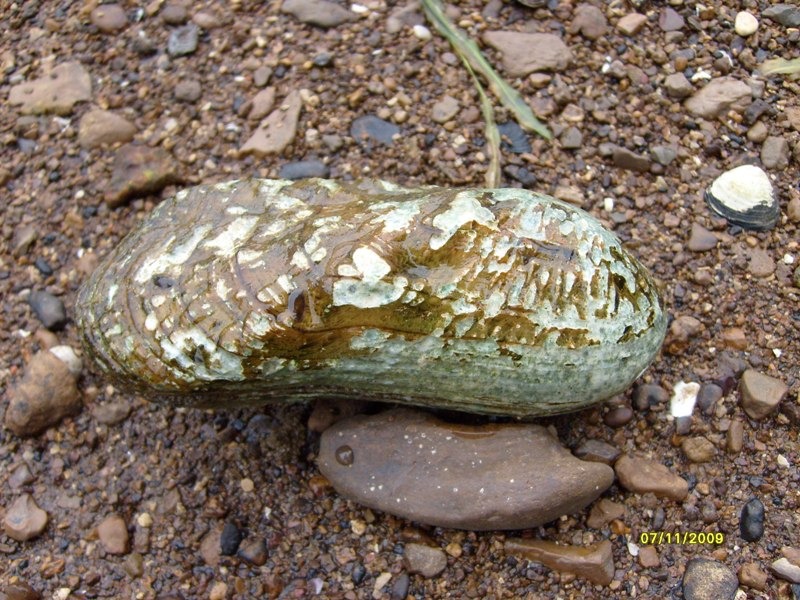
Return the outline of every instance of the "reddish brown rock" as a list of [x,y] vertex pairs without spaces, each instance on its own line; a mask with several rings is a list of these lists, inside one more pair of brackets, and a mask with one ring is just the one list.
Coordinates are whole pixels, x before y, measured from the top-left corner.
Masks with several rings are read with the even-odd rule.
[[12,539],[23,542],[39,536],[44,530],[48,521],[48,514],[38,506],[30,494],[24,494],[19,497],[7,508],[4,520],[4,532]]
[[716,454],[716,448],[713,443],[703,436],[697,436],[684,439],[681,444],[684,454],[692,463],[703,463],[712,460]]
[[53,68],[51,72],[38,79],[16,85],[11,88],[8,101],[12,105],[21,105],[20,111],[24,114],[31,114],[54,113],[60,115],[69,115],[77,102],[83,102],[91,99],[91,79],[89,74],[79,62],[67,62]]
[[484,425],[479,427],[446,423],[424,413],[406,409],[397,409],[371,416],[358,416],[340,421],[322,433],[318,467],[340,494],[368,506],[413,520],[438,526],[478,530],[530,528],[580,510],[597,498],[613,482],[613,472],[607,465],[582,461],[574,457],[542,426],[529,424]]
[[762,569],[761,568],[758,563],[752,562],[743,564],[738,573],[738,578],[741,585],[761,591],[766,590],[768,576],[767,572]]
[[106,203],[111,207],[116,207],[121,205],[129,199],[156,193],[168,185],[176,183],[180,180],[178,173],[177,164],[170,154],[161,148],[144,146],[133,144],[128,144],[119,148],[115,156],[112,175],[105,196]]
[[749,368],[742,375],[739,388],[741,397],[740,401],[742,408],[748,416],[756,420],[762,420],[777,410],[781,400],[788,391],[788,387],[781,381],[773,377],[762,374]]
[[82,405],[75,379],[67,365],[49,351],[43,351],[34,355],[28,364],[21,380],[10,392],[10,400],[5,417],[5,426],[18,436],[33,436],[55,424],[65,417],[78,413]]
[[251,136],[240,149],[240,155],[245,156],[251,154],[258,157],[274,154],[279,154],[290,145],[294,139],[302,106],[302,101],[299,93],[295,91],[290,93],[284,100],[281,105],[270,113],[260,124]]
[[507,74],[513,77],[524,76],[537,71],[561,71],[569,65],[572,59],[572,54],[567,46],[558,36],[548,33],[528,33],[512,31],[488,31],[483,36],[484,42],[501,52],[503,67]]
[[552,542],[541,540],[517,539],[509,539],[505,544],[505,552],[512,554],[519,555],[532,561],[539,562],[552,569],[567,572],[601,585],[609,585],[613,579],[615,569],[613,559],[611,542],[606,540],[594,545],[584,547],[561,545]]
[[625,505],[613,501],[606,498],[602,498],[592,506],[587,522],[588,526],[595,529],[601,529],[607,525],[612,521],[616,519],[621,519],[625,514]]
[[427,578],[435,577],[441,573],[447,565],[447,558],[444,552],[440,548],[412,542],[405,545],[404,550],[404,563],[409,573],[418,573]]
[[78,140],[83,147],[90,148],[128,142],[132,140],[136,132],[136,127],[125,118],[110,111],[96,109],[88,112],[82,117],[79,125]]
[[688,484],[686,480],[670,471],[667,467],[660,463],[639,457],[624,455],[615,463],[615,470],[621,485],[630,491],[641,493],[651,492],[660,497],[667,497],[679,501],[683,500],[688,495]]

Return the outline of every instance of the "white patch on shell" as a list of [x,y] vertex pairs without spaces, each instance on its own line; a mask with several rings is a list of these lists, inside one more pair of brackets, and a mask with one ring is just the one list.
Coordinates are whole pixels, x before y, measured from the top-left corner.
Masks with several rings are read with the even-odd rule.
[[144,323],[145,328],[149,331],[155,331],[157,328],[159,323],[158,318],[156,314],[151,312],[147,314]]
[[169,273],[176,267],[180,267],[188,259],[212,228],[212,224],[204,224],[195,228],[187,239],[176,246],[172,247],[170,251],[166,251],[175,241],[174,236],[170,237],[164,245],[162,252],[147,258],[134,276],[135,281],[140,284],[144,284],[151,280],[155,275]]
[[242,241],[246,240],[258,224],[259,220],[257,216],[244,216],[232,220],[225,229],[220,232],[215,238],[207,241],[203,244],[204,247],[216,249],[218,255],[225,257],[231,256],[236,252],[237,248]]
[[306,256],[303,252],[298,250],[294,252],[291,260],[291,264],[301,270],[305,270],[309,268],[310,264]]
[[388,211],[375,217],[371,222],[374,223],[384,222],[383,233],[387,233],[396,231],[400,231],[408,229],[414,218],[420,211],[420,201],[408,201],[406,202],[386,202],[380,203],[370,206],[370,210],[374,212],[380,212],[386,209],[390,209]]
[[390,265],[383,260],[379,255],[369,248],[365,247],[359,247],[353,253],[353,261],[355,268],[362,274],[364,282],[372,282],[380,280],[391,271]]
[[487,318],[491,318],[498,315],[505,301],[505,295],[500,292],[495,290],[486,300],[484,303],[484,316]]
[[[163,351],[163,358],[165,362],[176,361],[181,369],[187,370],[193,378],[203,380],[227,380],[236,381],[244,379],[242,364],[241,358],[225,350],[212,341],[203,331],[196,327],[174,332],[168,337],[161,338],[159,342]],[[194,361],[194,354],[201,346],[206,354],[205,361],[201,363]]]
[[391,272],[391,266],[369,247],[359,247],[352,253],[353,265],[343,264],[338,266],[337,273],[344,278],[335,281],[333,287],[333,302],[334,306],[351,305],[363,308],[372,308],[385,305],[398,300],[406,290],[409,281],[404,277],[395,277],[391,283],[381,280]]
[[460,227],[471,222],[475,222],[492,229],[496,229],[496,223],[494,215],[490,210],[482,206],[472,192],[460,192],[450,204],[450,208],[434,217],[432,221],[433,225],[442,231],[431,236],[430,245],[431,249],[437,250],[444,246]]

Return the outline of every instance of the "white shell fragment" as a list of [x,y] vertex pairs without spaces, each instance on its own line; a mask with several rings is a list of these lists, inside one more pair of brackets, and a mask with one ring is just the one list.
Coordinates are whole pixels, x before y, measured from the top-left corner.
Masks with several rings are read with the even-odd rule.
[[674,418],[691,416],[695,405],[700,386],[697,382],[688,382],[679,381],[674,386],[673,391],[673,395],[670,402],[670,413]]
[[716,179],[706,191],[705,196],[706,201],[713,210],[730,222],[746,229],[765,230],[773,228],[777,223],[780,213],[780,209],[768,176],[761,168],[753,165],[743,165],[725,172]]

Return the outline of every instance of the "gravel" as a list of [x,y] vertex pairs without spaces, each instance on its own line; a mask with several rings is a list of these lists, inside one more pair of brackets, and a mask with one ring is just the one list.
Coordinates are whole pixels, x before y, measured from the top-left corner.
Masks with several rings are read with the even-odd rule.
[[[742,2],[668,3],[685,23],[677,30],[662,31],[660,3],[584,2],[601,10],[610,28],[595,40],[572,28],[579,2],[491,2],[463,0],[453,15],[501,72],[509,57],[483,42],[488,32],[552,35],[561,41],[553,70],[509,78],[558,138],[571,126],[568,149],[527,134],[531,152],[502,154],[505,183],[553,194],[557,189],[608,224],[658,277],[670,317],[682,320],[661,357],[615,405],[632,404],[634,416],[616,429],[604,423],[605,406],[545,421],[572,450],[593,439],[636,459],[655,462],[689,489],[679,501],[615,483],[590,507],[538,528],[513,534],[426,528],[343,499],[320,477],[316,464],[318,434],[306,431],[307,405],[213,412],[162,407],[117,389],[86,364],[77,385],[84,408],[26,439],[0,428],[0,510],[4,517],[26,493],[49,518],[42,532],[24,542],[0,532],[0,596],[190,598],[307,596],[388,598],[406,591],[413,597],[506,597],[665,598],[698,591],[696,558],[710,561],[718,598],[740,585],[789,598],[796,567],[779,549],[798,544],[791,523],[800,507],[797,443],[800,339],[799,284],[800,194],[796,186],[798,143],[796,83],[755,73],[761,63],[797,46],[800,11],[795,4],[746,3],[759,28],[746,38],[733,31]],[[0,94],[9,100],[0,113],[3,146],[0,278],[3,318],[0,334],[0,386],[18,386],[33,357],[50,341],[78,348],[71,312],[77,290],[97,256],[105,254],[162,199],[183,186],[252,176],[276,177],[284,164],[318,158],[336,179],[375,175],[407,185],[482,185],[489,159],[478,99],[469,75],[430,23],[428,41],[412,30],[425,19],[402,4],[362,1],[363,14],[338,1],[344,20],[326,29],[278,11],[279,2],[179,3],[187,15],[173,14],[172,3],[141,3],[109,34],[92,24],[92,10],[105,3],[4,2],[0,31]],[[770,231],[744,231],[709,211],[702,193],[720,174],[745,163],[766,167],[782,212]],[[606,586],[507,553],[503,544],[514,535],[581,549],[609,541],[615,570]],[[133,146],[159,151],[152,164],[163,178],[153,187],[122,151],[117,181],[112,177],[119,141],[82,147],[79,138],[81,119],[96,109],[111,112],[134,125]],[[719,451],[706,463],[690,463],[677,438],[668,400],[679,380],[717,385],[723,395],[693,409],[689,436],[707,438]],[[292,91],[302,99],[294,136],[278,153],[242,155],[238,151]],[[649,531],[722,532],[722,545],[658,544],[634,557],[627,543]],[[447,566],[429,578],[407,570],[402,546],[412,542],[446,550]],[[68,319],[63,329],[47,333],[27,302],[32,290],[44,290],[63,301]],[[128,554],[109,556],[96,536],[97,525],[115,513],[129,530]],[[767,510],[761,540],[748,544],[738,535],[742,508],[756,494]],[[350,125],[369,114],[396,128],[387,143],[357,138]],[[595,506],[604,499],[625,507],[623,515],[596,529],[586,523]],[[250,121],[245,106],[267,85],[275,87],[275,106]],[[624,148],[650,163],[646,172],[615,167],[612,147]],[[244,536],[235,555],[220,555],[224,523],[234,521]],[[459,112],[442,125],[432,119],[433,106],[446,95],[458,100]],[[687,246],[695,223],[716,238],[710,250],[692,252]],[[191,24],[197,27],[187,54],[171,54],[169,40]],[[739,382],[745,368],[777,382],[767,391]],[[724,348],[722,331],[741,329],[747,349]],[[754,248],[769,256],[775,268],[750,272]],[[180,81],[198,81],[202,92],[185,95],[174,97]],[[613,461],[615,453],[595,448],[586,452]],[[37,257],[52,267],[52,275],[35,268]],[[313,60],[325,52],[333,58],[320,67]],[[142,513],[152,516],[149,528],[137,524]],[[657,147],[675,149],[671,161]],[[124,410],[96,410],[120,402]],[[356,536],[350,522],[364,523]]]

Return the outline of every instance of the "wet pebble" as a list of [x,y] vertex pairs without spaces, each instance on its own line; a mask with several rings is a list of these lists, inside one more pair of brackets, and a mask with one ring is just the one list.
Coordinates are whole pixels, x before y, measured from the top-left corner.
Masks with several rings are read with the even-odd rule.
[[650,165],[650,160],[646,157],[627,149],[623,147],[615,146],[612,152],[612,160],[615,166],[623,169],[640,172],[645,172],[649,171]]
[[606,464],[610,466],[615,462],[621,453],[619,449],[612,445],[602,441],[593,439],[590,439],[583,442],[574,452],[577,457],[583,460],[594,462],[598,462]]
[[613,428],[618,428],[627,424],[633,417],[633,412],[631,408],[627,406],[618,406],[604,414],[603,419],[606,425]]
[[712,80],[686,100],[685,106],[691,115],[708,119],[712,119],[731,109],[741,112],[749,104],[751,97],[751,89],[745,82],[729,77],[721,77]]
[[612,552],[612,545],[607,539],[596,544],[588,546],[580,546],[560,545],[550,541],[529,539],[512,539],[505,541],[505,553],[521,556],[532,561],[539,562],[556,571],[570,573],[600,585],[609,585],[613,579],[615,569]]
[[761,420],[776,412],[782,399],[789,389],[781,380],[758,372],[752,369],[747,369],[742,375],[739,388],[740,394],[740,403],[746,414],[755,420]]
[[283,152],[292,142],[295,138],[302,105],[302,100],[298,91],[292,91],[275,110],[270,113],[259,125],[252,135],[244,144],[239,151],[242,156],[250,154],[260,157]]
[[530,153],[532,150],[531,144],[527,134],[515,121],[506,121],[508,122],[498,124],[497,128],[501,138],[501,149],[512,153],[519,154]]
[[170,56],[177,57],[193,54],[197,50],[199,35],[199,29],[197,25],[193,23],[189,23],[171,31],[168,40],[167,51]]
[[136,133],[136,126],[123,117],[111,111],[99,109],[93,109],[86,113],[80,120],[78,131],[78,142],[85,148],[92,148],[112,145],[131,141]]
[[39,320],[48,330],[57,331],[63,329],[67,322],[66,310],[63,303],[60,298],[46,291],[37,290],[31,292],[28,301],[34,313]]
[[11,389],[9,402],[5,417],[5,425],[18,436],[32,436],[59,422],[62,418],[75,414],[80,411],[82,404],[75,378],[65,363],[49,351],[42,351],[34,355],[26,366],[22,379]]
[[789,144],[786,138],[782,136],[768,136],[763,143],[761,151],[761,160],[763,165],[766,169],[783,170],[788,166],[790,157],[790,149]]
[[587,526],[596,529],[602,529],[614,520],[623,518],[625,514],[625,506],[606,498],[600,498],[592,507],[587,522]]
[[327,178],[330,174],[330,167],[321,161],[312,159],[287,163],[281,166],[279,173],[279,178],[295,180],[306,178]]
[[649,545],[640,548],[639,553],[637,558],[640,565],[645,568],[655,569],[661,566],[661,563],[658,551],[655,546]]
[[504,71],[511,77],[523,77],[538,71],[560,71],[566,69],[572,60],[572,54],[569,48],[559,36],[548,33],[527,33],[512,31],[488,31],[482,36],[486,43],[500,52]]
[[258,566],[262,566],[267,563],[268,555],[267,548],[264,540],[251,540],[249,541],[245,541],[239,548],[238,555],[251,564]]
[[708,415],[712,414],[717,402],[723,397],[723,391],[721,387],[713,383],[702,383],[697,396],[696,404],[703,414]]
[[390,596],[390,600],[406,600],[410,584],[410,579],[407,573],[400,573],[393,581]]
[[681,502],[688,495],[688,481],[673,473],[665,466],[658,462],[625,454],[617,461],[614,468],[620,483],[625,489],[638,493],[652,492],[658,497],[667,497]]
[[675,431],[677,435],[687,435],[690,433],[692,426],[692,416],[680,416],[675,418]]
[[741,538],[749,542],[754,542],[759,540],[763,536],[764,530],[765,509],[763,503],[757,498],[753,498],[744,505],[741,511],[739,525]]
[[734,573],[725,565],[717,561],[704,558],[692,558],[687,564],[683,579],[683,592],[686,600],[734,600],[738,587],[738,580]]
[[[340,421],[322,433],[318,466],[341,495],[371,507],[416,521],[439,526],[476,530],[528,528],[548,522],[559,516],[582,510],[613,483],[613,471],[606,465],[578,460],[543,427],[530,424],[500,424],[479,427],[446,423],[422,412],[397,408],[372,416],[358,416]],[[349,458],[343,461],[342,452],[346,447]],[[481,462],[473,461],[472,456],[481,456]]]
[[6,535],[14,540],[22,542],[36,538],[44,531],[48,522],[48,514],[37,505],[33,497],[29,494],[23,494],[15,499],[6,509],[3,524]]
[[697,436],[684,439],[681,444],[682,451],[688,460],[694,463],[703,463],[708,462],[714,458],[716,454],[716,448],[713,443],[703,436]]
[[114,33],[124,28],[127,23],[127,18],[124,10],[119,4],[102,4],[92,10],[90,16],[91,21],[101,32],[108,33]]
[[176,162],[168,152],[160,147],[152,147],[135,144],[126,144],[116,151],[113,162],[112,174],[105,193],[106,203],[113,208],[121,205],[130,199],[157,193],[167,186],[179,182],[178,168]]
[[375,144],[390,145],[395,141],[395,136],[399,136],[400,132],[400,128],[392,123],[373,115],[365,115],[354,120],[351,125],[350,132],[351,137],[360,145],[369,151]]
[[220,537],[220,554],[224,556],[231,556],[235,555],[240,545],[243,536],[241,530],[232,521],[226,521],[223,527]]
[[13,583],[5,584],[6,585],[0,584],[0,600],[41,600],[42,595],[27,583],[23,581],[18,580]]
[[406,543],[404,550],[404,564],[409,573],[418,573],[427,578],[431,578],[440,574],[447,567],[447,558],[445,553],[439,547],[433,547],[419,543]]
[[636,409],[640,411],[645,411],[655,406],[666,403],[670,398],[666,390],[660,386],[655,384],[641,384],[635,390],[633,396],[633,404]]
[[744,424],[742,420],[737,418],[732,421],[726,434],[726,448],[729,453],[734,454],[738,454],[742,450],[744,442]]
[[164,5],[160,12],[161,19],[168,25],[180,25],[186,22],[189,16],[185,5],[177,3],[169,3]]
[[302,22],[325,28],[335,27],[352,20],[356,18],[355,14],[336,3],[326,0],[284,0],[281,9],[282,12],[292,15],[297,19]]
[[741,585],[761,591],[766,590],[767,585],[768,573],[762,569],[758,563],[753,562],[749,562],[742,565],[738,573],[738,578]]
[[119,515],[115,514],[111,514],[102,521],[97,527],[97,534],[100,542],[106,552],[110,554],[120,555],[128,553],[129,536],[126,524],[123,518]]

